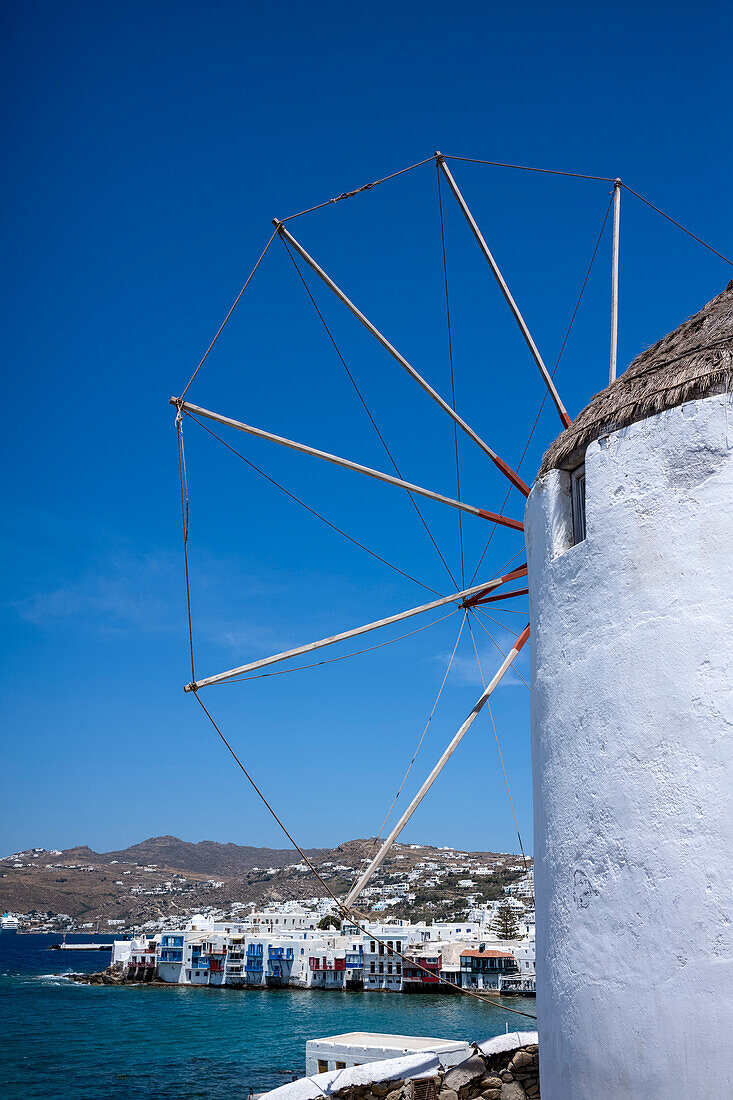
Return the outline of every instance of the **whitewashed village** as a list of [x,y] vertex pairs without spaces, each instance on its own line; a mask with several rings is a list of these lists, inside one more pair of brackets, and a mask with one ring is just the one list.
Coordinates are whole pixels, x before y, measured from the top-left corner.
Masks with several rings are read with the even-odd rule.
[[469,908],[465,919],[454,923],[435,921],[414,924],[399,918],[353,922],[333,916],[331,898],[314,898],[306,905],[297,902],[241,913],[233,919],[214,914],[195,914],[181,927],[149,932],[114,942],[110,980],[158,981],[175,984],[227,986],[281,987],[376,992],[431,993],[466,989],[531,995],[535,993],[535,966],[533,884],[531,871],[502,899],[478,908]]

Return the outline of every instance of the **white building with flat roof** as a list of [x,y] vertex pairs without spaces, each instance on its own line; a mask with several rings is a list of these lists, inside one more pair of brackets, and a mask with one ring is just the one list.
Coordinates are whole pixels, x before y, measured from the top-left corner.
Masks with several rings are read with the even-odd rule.
[[306,1075],[310,1076],[331,1070],[344,1069],[363,1064],[420,1052],[439,1053],[442,1065],[456,1065],[469,1057],[471,1051],[469,1042],[420,1036],[413,1036],[360,1032],[353,1032],[334,1036],[309,1040],[306,1044]]

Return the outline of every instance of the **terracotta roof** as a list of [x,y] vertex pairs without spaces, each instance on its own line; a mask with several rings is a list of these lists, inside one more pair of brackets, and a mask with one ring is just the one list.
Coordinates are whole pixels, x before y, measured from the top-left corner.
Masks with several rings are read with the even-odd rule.
[[733,379],[733,280],[725,290],[675,330],[634,359],[625,372],[609,386],[597,394],[566,430],[560,434],[544,456],[538,476],[557,468],[572,469],[581,462],[588,444],[599,437],[687,401],[730,389]]

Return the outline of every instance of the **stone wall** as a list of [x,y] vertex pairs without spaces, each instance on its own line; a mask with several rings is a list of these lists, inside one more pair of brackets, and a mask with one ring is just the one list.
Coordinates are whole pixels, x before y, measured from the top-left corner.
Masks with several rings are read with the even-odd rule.
[[475,1054],[457,1066],[433,1077],[374,1082],[361,1085],[350,1085],[328,1093],[343,1100],[526,1100],[535,1100],[540,1097],[538,1044],[529,1044],[521,1047],[502,1051],[485,1053],[477,1046]]

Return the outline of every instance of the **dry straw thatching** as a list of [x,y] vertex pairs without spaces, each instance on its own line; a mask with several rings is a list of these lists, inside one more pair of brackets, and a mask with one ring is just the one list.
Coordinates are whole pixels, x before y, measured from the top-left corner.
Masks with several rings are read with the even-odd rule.
[[558,437],[545,454],[539,476],[554,468],[572,469],[581,462],[586,448],[591,441],[630,424],[693,399],[733,388],[733,280],[725,290],[679,327],[636,358],[614,383],[596,395],[565,431]]

